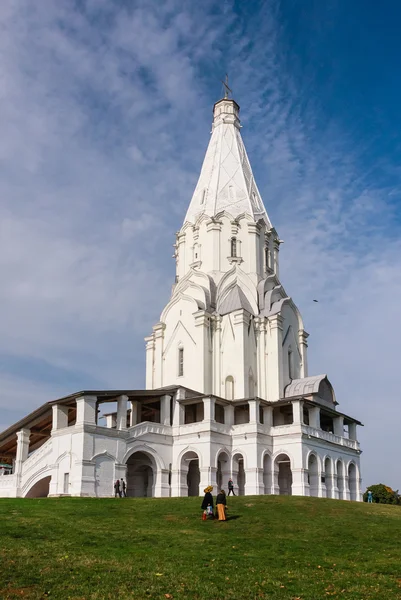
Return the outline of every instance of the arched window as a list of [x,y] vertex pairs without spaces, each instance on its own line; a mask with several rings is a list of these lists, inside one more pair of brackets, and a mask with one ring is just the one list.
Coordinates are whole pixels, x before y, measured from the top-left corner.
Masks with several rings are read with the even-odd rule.
[[266,245],[265,248],[265,260],[266,270],[271,268],[270,263],[270,252],[269,245]]
[[178,376],[181,377],[184,375],[184,350],[182,347],[178,349]]
[[231,240],[231,257],[237,257],[237,239],[234,237],[232,237]]
[[226,399],[233,400],[234,398],[234,379],[232,376],[228,376],[225,381],[225,395]]
[[289,348],[288,351],[288,374],[291,381],[293,378],[293,354],[291,348]]

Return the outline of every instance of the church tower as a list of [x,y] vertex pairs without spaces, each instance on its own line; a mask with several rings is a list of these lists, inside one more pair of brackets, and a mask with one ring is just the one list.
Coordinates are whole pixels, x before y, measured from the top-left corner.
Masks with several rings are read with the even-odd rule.
[[257,396],[268,401],[276,401],[284,397],[284,389],[292,380],[307,377],[307,337],[299,311],[280,283],[279,274],[279,237],[271,223],[255,181],[240,132],[239,105],[232,99],[226,97],[214,104],[212,132],[198,181],[181,229],[177,234],[175,243],[176,275],[172,295],[150,337],[146,338],[146,388],[153,389],[178,384],[204,394],[210,394],[230,400]]

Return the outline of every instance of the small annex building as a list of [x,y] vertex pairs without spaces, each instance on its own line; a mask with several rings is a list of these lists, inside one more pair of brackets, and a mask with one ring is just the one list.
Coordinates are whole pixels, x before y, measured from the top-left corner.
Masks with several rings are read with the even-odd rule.
[[214,105],[212,132],[200,176],[175,245],[176,275],[171,297],[146,342],[146,390],[88,390],[48,402],[0,434],[0,497],[90,496],[101,497],[112,496],[115,479],[126,478],[128,496],[192,496],[202,494],[205,486],[226,487],[229,477],[233,479],[237,494],[288,494],[361,501],[360,446],[356,435],[359,421],[338,410],[335,393],[326,375],[309,376],[307,358],[307,335],[299,310],[282,285],[279,274],[279,236],[270,221],[256,184],[240,132],[239,105],[227,96]]

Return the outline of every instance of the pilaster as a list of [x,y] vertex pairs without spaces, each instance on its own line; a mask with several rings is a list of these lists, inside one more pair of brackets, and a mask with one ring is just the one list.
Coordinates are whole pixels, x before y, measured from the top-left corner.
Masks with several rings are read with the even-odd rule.
[[299,348],[301,356],[301,369],[300,378],[304,378],[308,376],[308,370],[307,347],[308,349],[307,339],[309,335],[304,329],[298,331],[298,338]]
[[217,272],[221,270],[221,252],[220,248],[221,246],[220,239],[222,227],[222,222],[217,220],[212,219],[206,223],[206,230],[209,235],[210,244],[211,250],[211,270]]
[[247,222],[248,232],[248,257],[249,273],[261,274],[260,259],[260,225],[255,222]]
[[271,350],[269,354],[269,376],[268,380],[269,384],[269,396],[267,399],[271,401],[276,401],[283,397],[284,393],[283,386],[283,362],[282,358],[283,324],[283,318],[278,314],[268,318],[270,334]]

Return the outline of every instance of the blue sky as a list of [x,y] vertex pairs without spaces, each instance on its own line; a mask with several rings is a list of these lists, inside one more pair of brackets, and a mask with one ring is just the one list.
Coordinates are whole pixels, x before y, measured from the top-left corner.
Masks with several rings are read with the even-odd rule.
[[292,0],[260,2],[114,1],[110,0],[54,1],[3,0],[0,7],[0,178],[0,427],[5,427],[45,401],[84,388],[142,387],[144,383],[144,341],[169,297],[174,274],[172,245],[193,192],[209,137],[212,105],[221,95],[221,80],[228,71],[235,98],[241,105],[242,132],[254,172],[269,215],[285,242],[281,247],[281,277],[286,290],[300,306],[309,333],[310,374],[328,373],[343,411],[362,420],[363,470],[364,484],[382,481],[396,488],[401,487],[399,422],[401,416],[399,384],[401,323],[398,308],[401,303],[400,117],[401,91],[398,74],[401,44],[398,28],[401,12],[397,2]]

